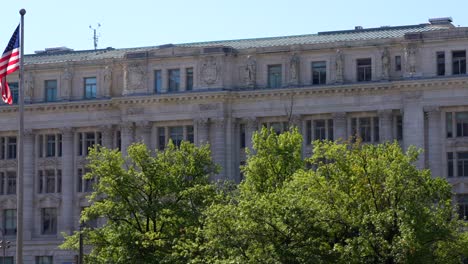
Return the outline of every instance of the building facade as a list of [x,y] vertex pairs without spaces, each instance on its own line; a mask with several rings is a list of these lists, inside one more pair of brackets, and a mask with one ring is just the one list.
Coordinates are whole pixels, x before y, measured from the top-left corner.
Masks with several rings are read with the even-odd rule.
[[[282,131],[292,124],[297,125],[304,136],[304,156],[311,155],[311,142],[316,139],[346,139],[357,134],[364,142],[373,143],[397,140],[406,148],[411,145],[425,149],[417,164],[421,168],[430,168],[434,177],[444,177],[452,184],[463,215],[468,215],[468,77],[467,72],[468,28],[452,26],[450,18],[439,18],[417,25],[346,30],[296,36],[180,44],[140,48],[75,51],[64,48],[47,49],[25,57],[25,92],[24,245],[25,263],[73,263],[77,252],[58,250],[57,246],[63,241],[62,232],[69,234],[78,229],[80,210],[89,205],[86,197],[92,189],[92,182],[81,178],[86,171],[86,157],[89,147],[96,144],[124,150],[133,142],[142,141],[153,149],[163,149],[170,138],[176,143],[186,140],[199,144],[210,142],[215,162],[222,166],[222,170],[213,180],[226,179],[239,182],[242,176],[238,167],[245,162],[245,148],[252,147],[251,138],[253,132],[264,125]],[[6,255],[13,256],[16,230],[17,106],[1,105],[0,113],[0,223],[4,238],[13,242]],[[9,76],[10,89],[17,93],[19,76]]]

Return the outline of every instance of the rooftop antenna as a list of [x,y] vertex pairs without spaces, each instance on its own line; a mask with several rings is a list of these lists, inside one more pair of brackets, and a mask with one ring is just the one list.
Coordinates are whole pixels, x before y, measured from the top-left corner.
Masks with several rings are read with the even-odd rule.
[[100,34],[97,34],[97,30],[100,26],[101,27],[100,23],[97,23],[97,27],[95,28],[93,28],[90,24],[89,28],[93,30],[93,36],[94,46],[94,50],[97,50],[98,40],[100,36]]

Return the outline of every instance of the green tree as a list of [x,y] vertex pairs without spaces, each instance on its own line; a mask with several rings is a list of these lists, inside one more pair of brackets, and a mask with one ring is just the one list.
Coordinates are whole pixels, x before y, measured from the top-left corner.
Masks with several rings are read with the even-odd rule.
[[[277,136],[273,131],[263,130],[253,137],[255,152],[250,154],[243,170],[247,179],[239,185],[239,191],[227,196],[225,202],[212,205],[206,212],[207,222],[203,231],[206,262],[221,263],[460,263],[463,254],[468,255],[466,224],[458,218],[452,199],[451,186],[442,178],[432,178],[428,170],[418,170],[414,165],[419,153],[412,147],[404,154],[397,142],[378,145],[354,143],[356,144],[314,141],[313,156],[304,162],[300,157],[302,140],[296,129]],[[309,169],[303,167],[307,162]]]
[[[212,161],[208,144],[199,148],[187,142],[182,142],[179,148],[170,143],[166,149],[153,156],[144,144],[134,144],[128,148],[128,157],[124,159],[119,151],[100,148],[91,151],[88,157],[90,172],[85,175],[85,179],[92,179],[96,182],[93,193],[88,197],[91,205],[82,212],[81,222],[85,223],[92,219],[105,218],[105,224],[96,228],[85,228],[82,232],[85,244],[91,246],[91,253],[86,257],[89,263],[187,263],[189,259],[195,259],[198,252],[196,241],[197,233],[203,224],[203,211],[216,197],[216,186],[209,181],[210,176],[217,172],[218,168]],[[79,231],[68,237],[61,248],[77,250],[78,246]]]

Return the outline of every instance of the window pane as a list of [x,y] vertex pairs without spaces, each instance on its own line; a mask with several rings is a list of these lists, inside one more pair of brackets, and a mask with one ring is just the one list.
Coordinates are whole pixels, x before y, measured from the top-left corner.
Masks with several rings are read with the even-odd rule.
[[170,92],[174,92],[179,91],[180,83],[180,70],[178,69],[168,70],[169,79],[168,86],[168,91]]
[[278,88],[282,86],[282,77],[281,79],[282,73],[282,66],[280,65],[269,65],[268,68],[268,87],[273,88]]
[[314,123],[314,140],[322,140],[326,139],[325,128],[326,130],[325,124],[325,120],[315,120]]
[[466,52],[464,51],[455,51],[453,52],[452,53],[452,66],[453,74],[455,75],[462,74],[466,74]]
[[96,91],[97,87],[96,82],[96,77],[91,77],[87,78],[84,78],[85,88],[85,99],[91,99],[96,98]]
[[186,71],[186,90],[188,91],[193,90],[193,68],[187,68]]
[[18,82],[9,82],[8,85],[9,86],[13,101],[13,104],[17,104],[18,102],[19,97],[18,90],[19,85]]
[[161,93],[162,91],[162,74],[161,70],[156,70],[154,73],[155,82],[154,84],[155,88],[154,86],[155,93]]
[[166,143],[165,128],[163,127],[159,127],[158,130],[158,149],[160,150],[164,150]]
[[8,159],[16,159],[16,150],[17,152],[16,143],[16,137],[9,137],[7,138],[8,144],[8,154],[7,152]]
[[179,126],[175,127],[171,127],[169,128],[170,138],[172,141],[174,145],[179,146],[183,139],[183,128],[182,126]]
[[441,76],[445,75],[445,52],[438,52],[436,53],[437,59],[437,75]]
[[371,59],[369,58],[365,58],[367,59],[358,59],[357,62],[357,80],[360,81],[371,81],[372,77],[371,72]]
[[325,84],[326,82],[326,62],[324,61],[320,61],[318,62],[312,62],[312,84]]
[[45,81],[45,85],[46,97],[45,95],[46,102],[50,102],[58,100],[57,99],[57,81],[55,80],[47,80]]
[[42,211],[42,234],[47,235],[51,235],[56,234],[57,230],[57,215],[56,208],[43,208]]
[[5,210],[4,211],[4,226],[3,226],[5,234],[4,232],[4,234],[8,236],[15,235],[16,233],[16,209],[7,209]]
[[395,56],[395,71],[401,71],[402,66],[400,65],[402,65],[401,62],[401,56]]
[[15,172],[9,171],[11,172],[7,172],[7,194],[16,194],[16,172]]
[[453,152],[448,152],[447,155],[447,169],[448,177],[453,177],[454,175],[454,169],[453,167],[454,163],[453,156]]

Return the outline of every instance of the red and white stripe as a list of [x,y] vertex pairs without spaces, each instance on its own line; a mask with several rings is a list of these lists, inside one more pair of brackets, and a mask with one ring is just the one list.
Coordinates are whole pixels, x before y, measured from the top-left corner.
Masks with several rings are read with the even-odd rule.
[[14,72],[19,69],[20,65],[20,49],[16,48],[6,53],[4,53],[0,59],[0,89],[2,92],[2,98],[5,103],[12,104],[12,96],[6,80],[6,76]]

